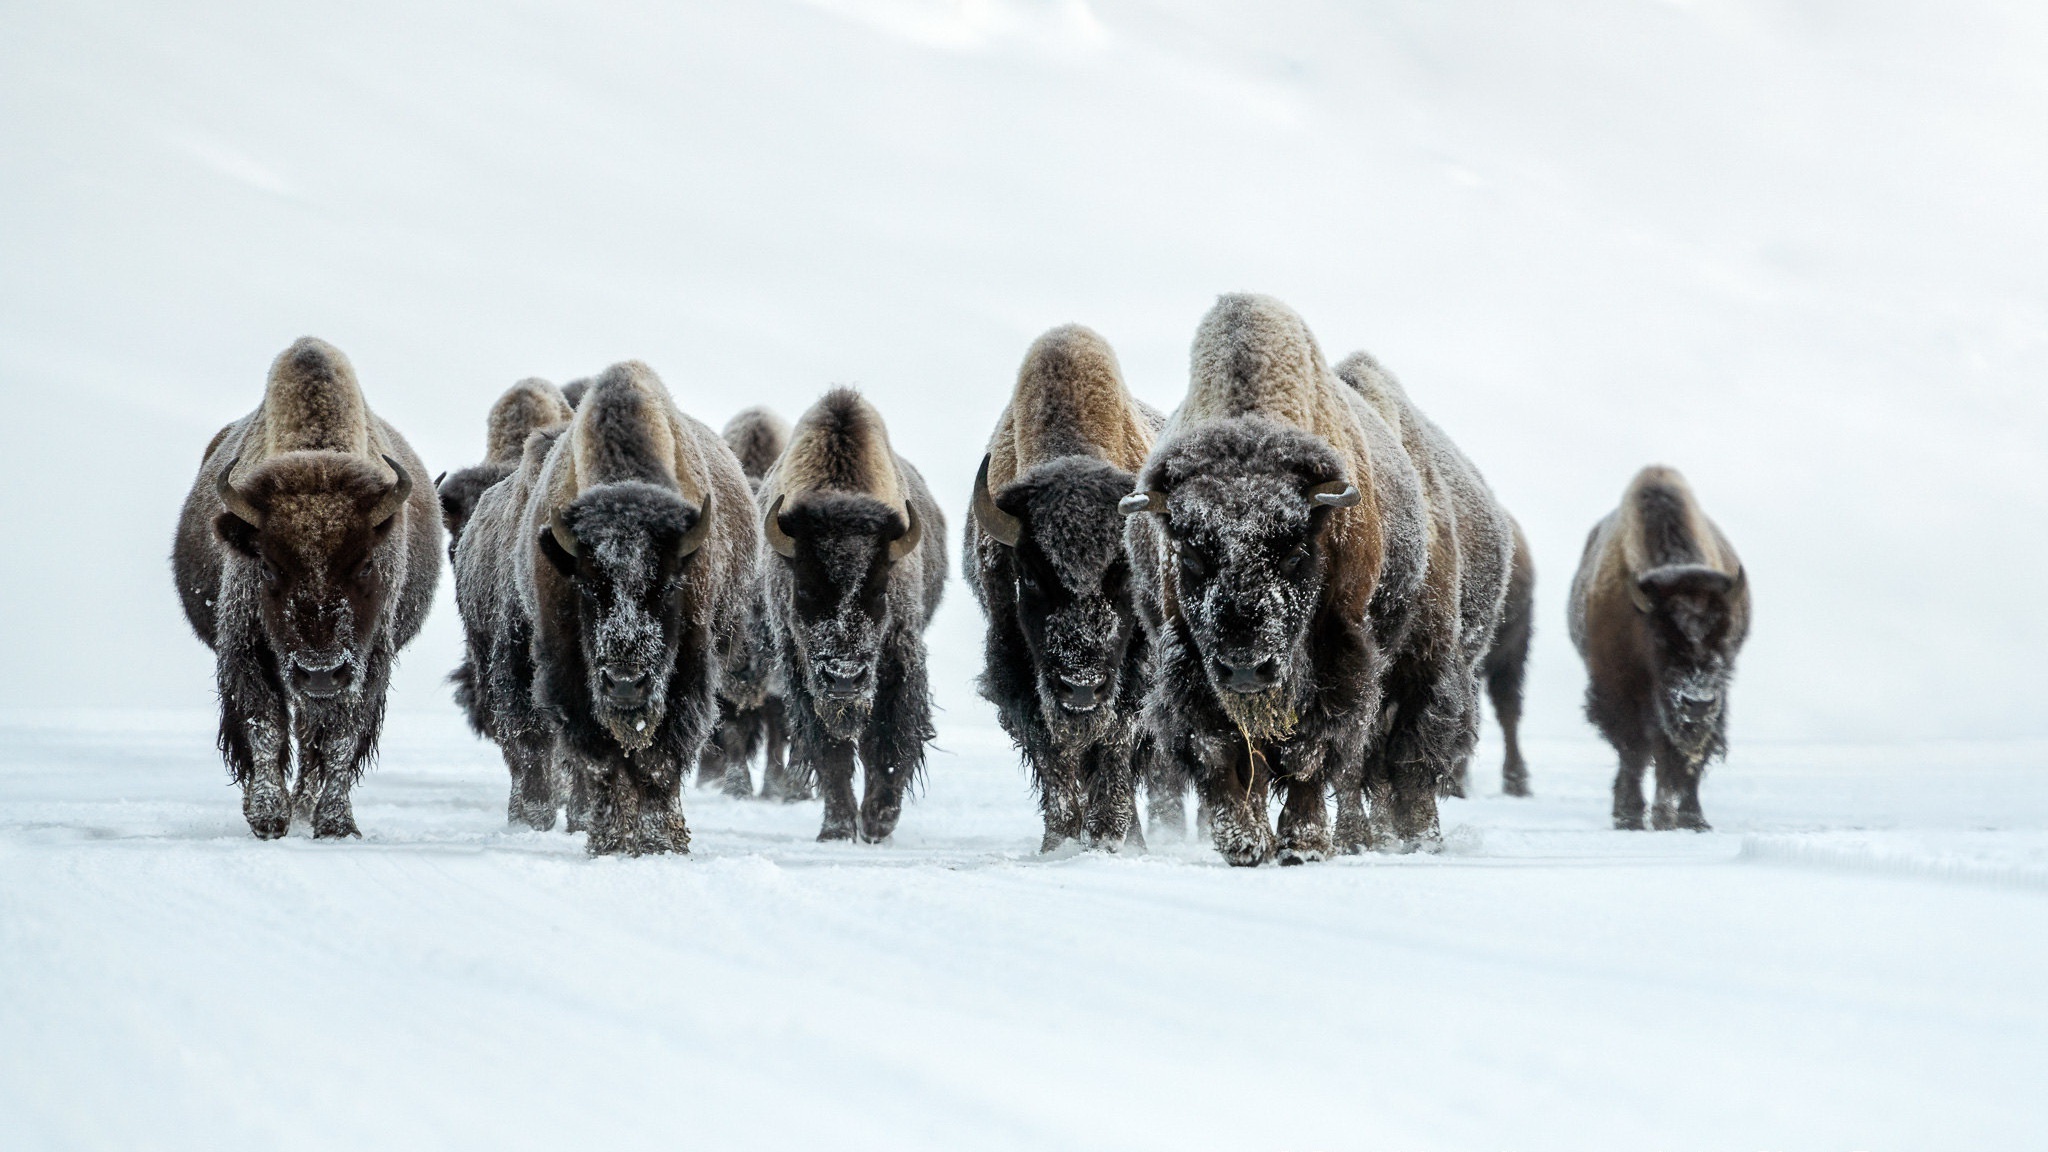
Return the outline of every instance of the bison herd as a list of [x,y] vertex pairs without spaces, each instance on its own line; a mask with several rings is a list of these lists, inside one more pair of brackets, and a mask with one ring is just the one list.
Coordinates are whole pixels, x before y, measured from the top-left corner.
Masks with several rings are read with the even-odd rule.
[[[257,409],[213,437],[180,516],[172,563],[187,619],[216,654],[221,746],[255,835],[275,839],[303,820],[317,837],[356,836],[350,791],[375,752],[393,658],[419,631],[447,554],[452,559],[466,655],[451,679],[467,719],[504,754],[513,824],[585,832],[591,855],[687,852],[682,794],[689,778],[752,797],[752,759],[765,752],[761,797],[824,802],[819,840],[888,839],[933,737],[924,634],[947,580],[946,518],[919,471],[893,448],[882,413],[854,390],[832,389],[790,427],[764,408],[742,412],[719,433],[682,411],[653,369],[630,360],[561,388],[535,378],[513,385],[489,411],[485,461],[432,483],[404,437],[372,412],[343,353],[309,337],[278,356]],[[1187,791],[1220,855],[1237,866],[1440,845],[1438,796],[1465,794],[1484,684],[1506,737],[1505,792],[1530,792],[1517,734],[1535,580],[1527,539],[1471,462],[1376,359],[1358,352],[1331,367],[1302,318],[1269,296],[1224,295],[1198,326],[1185,398],[1165,415],[1130,394],[1108,342],[1080,325],[1053,329],[1031,346],[974,478],[962,540],[967,581],[987,621],[981,692],[1022,754],[1043,814],[1045,851],[1074,840],[1106,851],[1185,831]],[[1706,829],[1697,791],[1705,765],[1726,751],[1727,685],[1750,618],[1746,571],[1676,470],[1650,467],[1592,531],[1570,591],[1570,635],[1589,672],[1586,714],[1618,752],[1614,826],[1644,828],[1643,772],[1656,767],[1651,827]]]

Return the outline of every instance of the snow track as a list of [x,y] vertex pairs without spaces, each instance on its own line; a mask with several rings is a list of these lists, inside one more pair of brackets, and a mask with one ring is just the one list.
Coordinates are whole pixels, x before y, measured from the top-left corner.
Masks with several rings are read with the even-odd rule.
[[[1369,857],[1298,869],[1231,870],[1200,845],[1161,846],[1146,856],[1034,855],[1038,829],[1021,770],[988,732],[952,731],[891,846],[816,845],[814,805],[771,806],[690,792],[691,858],[586,861],[578,837],[504,830],[502,768],[450,715],[395,715],[383,760],[359,793],[360,843],[250,840],[211,749],[207,716],[112,714],[20,720],[0,730],[0,1111],[8,1147],[716,1147],[720,1148],[2015,1147],[2039,1134],[2048,1013],[2038,982],[2047,909],[2038,882],[1947,882],[2037,874],[2048,809],[2038,745],[1872,751],[1768,747],[1717,770],[1705,794],[1713,835],[1605,832],[1606,760],[1593,744],[1535,744],[1537,799],[1449,802],[1450,850],[1438,857]],[[1974,810],[1969,796],[2005,796],[1998,812]]]

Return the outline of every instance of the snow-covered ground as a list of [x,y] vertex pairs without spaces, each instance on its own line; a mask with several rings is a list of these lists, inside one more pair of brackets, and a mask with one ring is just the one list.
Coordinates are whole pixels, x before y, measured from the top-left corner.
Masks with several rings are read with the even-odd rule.
[[1037,823],[1021,772],[995,732],[953,727],[893,845],[816,845],[817,810],[688,795],[695,850],[688,859],[586,860],[577,837],[505,830],[503,769],[449,711],[394,716],[381,763],[358,794],[362,842],[252,841],[211,747],[209,715],[188,713],[15,714],[0,729],[0,1145],[12,1148],[592,1147],[815,1148],[2012,1148],[2036,1144],[2048,1126],[2040,1085],[2048,1070],[2048,743],[1851,747],[1741,744],[1704,792],[1714,834],[1620,834],[1603,829],[1609,761],[1593,742],[1534,742],[1535,800],[1502,799],[1489,746],[1478,799],[1447,804],[1448,849],[1438,857],[1366,857],[1295,869],[1229,870],[1203,845],[1157,846],[1145,856],[1036,855]]

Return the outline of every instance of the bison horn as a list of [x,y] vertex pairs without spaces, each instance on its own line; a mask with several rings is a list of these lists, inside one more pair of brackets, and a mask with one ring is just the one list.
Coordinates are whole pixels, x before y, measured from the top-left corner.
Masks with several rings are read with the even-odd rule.
[[986,480],[991,458],[985,454],[975,478],[971,510],[974,519],[984,533],[1005,546],[1015,548],[1021,537],[1023,526],[1019,518],[1004,511],[996,505],[988,489]]
[[911,554],[918,547],[922,534],[922,525],[913,505],[906,501],[905,510],[908,523],[905,532],[888,543],[888,559],[892,564]]
[[579,557],[580,547],[574,532],[568,526],[564,517],[564,511],[560,506],[551,512],[548,530],[558,547],[571,558]]
[[1134,492],[1121,498],[1118,504],[1119,511],[1126,516],[1142,512],[1151,512],[1163,515],[1167,512],[1165,495],[1156,489],[1140,492]]
[[232,485],[231,477],[240,460],[239,454],[221,470],[217,477],[217,493],[227,511],[253,526],[260,528],[265,516],[251,501]]
[[1627,587],[1628,593],[1631,602],[1638,611],[1647,614],[1654,610],[1654,606],[1646,590],[1641,583],[1635,580],[1627,580]]
[[386,492],[368,518],[371,526],[379,526],[394,517],[405,504],[412,490],[412,482],[408,473],[388,454],[381,457],[388,464],[396,476],[393,486]]
[[709,537],[712,521],[712,506],[713,494],[711,489],[707,487],[698,511],[698,517],[695,523],[678,541],[676,547],[676,554],[679,558],[690,555],[699,550]]
[[764,519],[764,530],[768,544],[776,553],[786,558],[795,558],[795,541],[782,527],[780,517],[785,497],[779,494]]
[[1350,507],[1359,503],[1363,497],[1360,491],[1354,484],[1344,480],[1336,480],[1317,485],[1309,491],[1310,499],[1318,505],[1339,508]]

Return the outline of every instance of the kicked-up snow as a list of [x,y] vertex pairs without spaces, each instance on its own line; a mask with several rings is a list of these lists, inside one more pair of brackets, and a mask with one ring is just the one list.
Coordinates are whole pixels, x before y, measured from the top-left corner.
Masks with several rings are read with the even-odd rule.
[[1040,830],[1023,771],[998,733],[949,729],[891,844],[816,844],[817,810],[688,792],[689,857],[587,860],[578,836],[507,829],[504,769],[452,712],[392,716],[381,759],[357,794],[362,841],[252,840],[211,744],[211,716],[185,713],[14,714],[0,728],[0,1146],[11,1148],[1438,1148],[1982,1148],[2026,1146],[2048,1128],[2039,1085],[2048,1069],[2048,745],[1740,745],[1707,779],[1711,834],[1606,831],[1611,761],[1594,741],[1529,741],[1536,798],[1500,797],[1497,746],[1482,747],[1473,801],[1446,800],[1443,854],[1349,858],[1301,868],[1228,869],[1205,844],[1155,845],[1149,853],[1036,855]]

